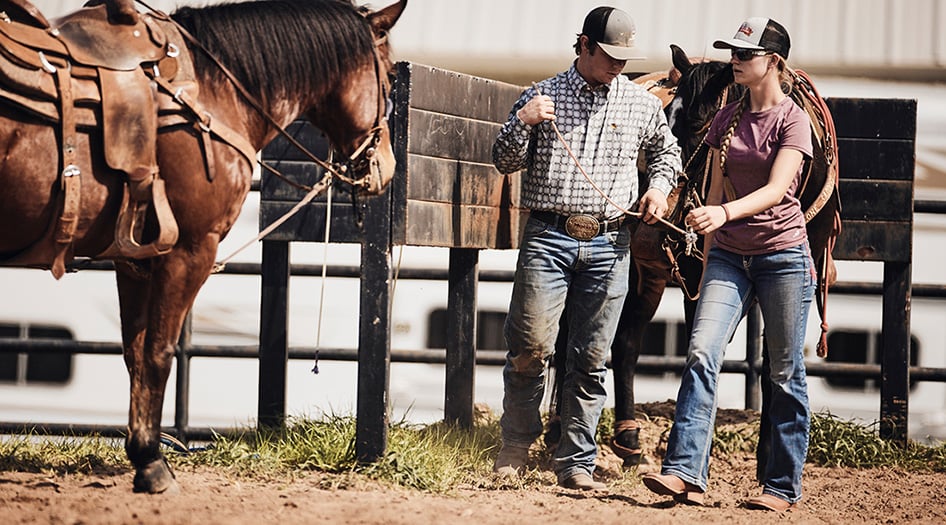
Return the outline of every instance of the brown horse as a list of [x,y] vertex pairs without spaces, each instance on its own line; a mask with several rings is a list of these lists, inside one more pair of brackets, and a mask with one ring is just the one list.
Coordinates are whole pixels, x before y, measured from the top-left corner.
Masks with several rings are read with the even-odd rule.
[[[640,462],[639,426],[635,420],[634,379],[647,324],[653,319],[667,284],[675,281],[683,290],[686,330],[690,332],[702,271],[702,237],[689,246],[685,236],[660,224],[650,225],[640,222],[634,225],[631,249],[632,259],[629,289],[611,350],[615,389],[615,417],[612,446],[628,467]],[[671,45],[673,68],[668,72],[651,73],[634,79],[664,101],[669,124],[680,145],[686,173],[668,200],[671,208],[668,219],[681,227],[687,212],[704,200],[709,187],[706,148],[701,146],[707,128],[716,112],[728,102],[736,101],[746,92],[744,87],[734,83],[731,64],[723,62],[690,59],[679,46]],[[819,116],[827,122],[813,121],[814,158],[805,165],[806,181],[798,196],[806,213],[809,241],[819,274],[818,308],[823,320],[827,286],[835,281],[835,269],[830,255],[833,239],[839,232],[840,201],[836,189],[836,144],[829,113]],[[555,443],[560,432],[553,416],[546,438],[546,443]],[[561,374],[556,374],[552,410],[553,414],[559,405]],[[797,75],[793,98],[809,87],[804,76]],[[763,418],[768,397],[763,387]],[[558,345],[563,344],[565,335],[559,334]],[[556,359],[564,353],[556,351]]]
[[[48,22],[25,0],[4,0],[0,6],[14,21],[0,24],[4,82],[0,82],[0,222],[0,262],[53,269],[71,264],[74,257],[114,259],[121,310],[124,357],[130,379],[130,405],[126,453],[136,469],[134,491],[156,493],[179,490],[158,444],[166,384],[183,320],[213,267],[217,248],[236,220],[249,189],[257,152],[301,113],[324,131],[347,164],[329,168],[352,183],[368,177],[376,193],[393,174],[394,158],[384,117],[391,67],[387,35],[405,7],[406,0],[374,12],[340,0],[269,0],[180,9],[172,14],[142,13],[139,19],[111,25],[103,4]],[[141,74],[146,74],[144,97],[133,91]]]

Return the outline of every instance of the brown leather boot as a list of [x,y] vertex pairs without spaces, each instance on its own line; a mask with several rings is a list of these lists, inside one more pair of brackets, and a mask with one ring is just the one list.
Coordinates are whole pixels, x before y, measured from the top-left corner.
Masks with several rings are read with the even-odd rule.
[[603,483],[595,481],[592,476],[584,473],[578,473],[559,481],[559,486],[564,488],[587,491],[593,490],[598,491],[607,490],[607,485]]
[[773,495],[764,493],[762,495],[753,497],[746,501],[745,506],[750,509],[767,510],[778,512],[784,512],[792,510],[796,505]]
[[648,473],[643,476],[642,480],[645,486],[653,492],[660,495],[672,496],[675,502],[701,506],[704,505],[704,492],[697,486],[687,482],[672,474],[667,475],[654,473]]
[[528,460],[528,454],[529,450],[527,447],[523,447],[504,444],[501,449],[494,463],[493,471],[503,477],[512,478],[517,478],[523,470]]

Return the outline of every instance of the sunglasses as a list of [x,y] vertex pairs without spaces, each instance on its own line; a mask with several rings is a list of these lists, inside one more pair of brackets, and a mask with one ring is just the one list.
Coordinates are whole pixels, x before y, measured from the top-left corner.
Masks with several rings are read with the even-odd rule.
[[756,56],[764,56],[772,53],[765,50],[736,49],[731,49],[731,56],[737,59],[742,62],[752,60]]

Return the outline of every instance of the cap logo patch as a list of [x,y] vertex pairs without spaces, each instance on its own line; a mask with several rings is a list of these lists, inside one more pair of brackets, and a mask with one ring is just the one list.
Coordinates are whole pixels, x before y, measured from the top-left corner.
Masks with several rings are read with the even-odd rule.
[[753,33],[753,29],[750,27],[748,23],[743,23],[738,30],[737,33],[742,33],[746,35],[747,37],[751,37]]

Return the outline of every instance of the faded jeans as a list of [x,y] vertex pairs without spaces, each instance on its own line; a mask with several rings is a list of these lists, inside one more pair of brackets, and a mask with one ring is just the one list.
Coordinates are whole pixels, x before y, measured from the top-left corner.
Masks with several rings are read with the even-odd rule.
[[725,349],[741,319],[755,300],[759,302],[762,314],[773,388],[770,419],[771,447],[762,481],[763,492],[793,503],[802,498],[802,471],[807,455],[810,424],[810,415],[803,350],[808,314],[815,287],[815,275],[807,243],[765,255],[744,256],[716,248],[711,249],[691,335],[688,356],[677,399],[675,416],[662,469],[663,474],[672,474],[706,491],[717,404],[717,384]]
[[527,223],[518,259],[510,306],[504,329],[508,350],[504,372],[504,396],[501,423],[503,442],[506,446],[529,447],[542,433],[540,406],[545,390],[547,361],[554,353],[560,318],[567,302],[569,330],[561,411],[562,435],[553,459],[553,467],[560,481],[581,473],[592,475],[597,451],[595,436],[599,418],[607,396],[605,387],[606,363],[628,286],[630,232],[626,226],[615,232],[602,234],[589,241],[578,241],[557,228],[531,217]]

